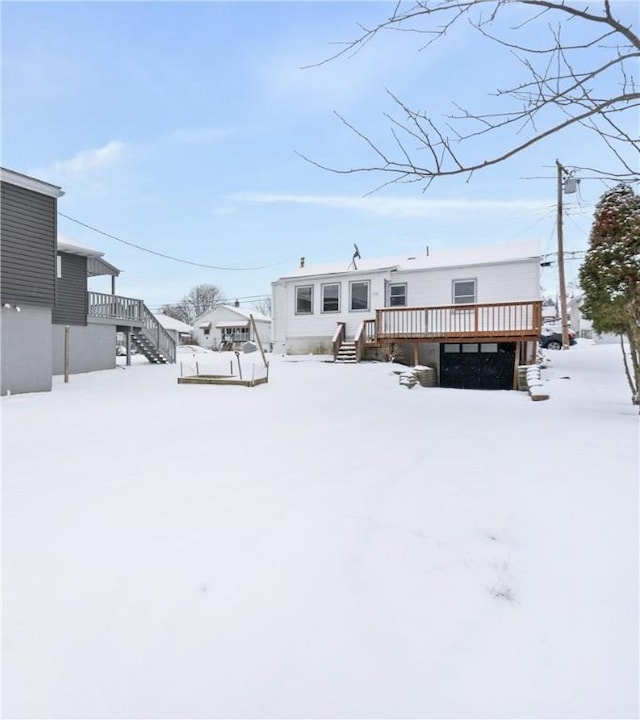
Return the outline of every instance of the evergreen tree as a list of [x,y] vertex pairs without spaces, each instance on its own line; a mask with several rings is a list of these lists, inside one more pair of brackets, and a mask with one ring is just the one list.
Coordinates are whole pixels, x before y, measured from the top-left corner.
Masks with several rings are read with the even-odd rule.
[[640,199],[628,185],[621,184],[604,194],[597,205],[590,237],[590,246],[580,271],[580,283],[584,291],[584,301],[581,309],[583,314],[592,321],[594,329],[598,332],[611,332],[622,336],[628,340],[633,373],[628,373],[634,402],[638,404],[640,387]]

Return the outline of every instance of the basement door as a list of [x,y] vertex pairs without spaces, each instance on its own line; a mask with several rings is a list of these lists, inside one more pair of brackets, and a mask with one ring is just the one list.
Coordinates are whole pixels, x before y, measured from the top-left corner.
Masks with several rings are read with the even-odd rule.
[[505,390],[512,390],[516,347],[516,343],[442,343],[440,347],[440,387],[470,389]]

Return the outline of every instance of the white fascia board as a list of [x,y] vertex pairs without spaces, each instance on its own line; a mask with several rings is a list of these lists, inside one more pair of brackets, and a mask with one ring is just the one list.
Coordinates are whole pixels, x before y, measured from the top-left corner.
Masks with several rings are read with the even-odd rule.
[[52,197],[58,198],[64,195],[64,191],[60,187],[14,171],[9,170],[4,168],[0,168],[0,180],[7,183],[29,190]]

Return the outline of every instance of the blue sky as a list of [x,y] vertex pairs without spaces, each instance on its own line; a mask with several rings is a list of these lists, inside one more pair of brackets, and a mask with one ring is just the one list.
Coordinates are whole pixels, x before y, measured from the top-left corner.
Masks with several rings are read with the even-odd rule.
[[[385,179],[369,175],[335,175],[302,161],[296,151],[330,165],[349,167],[367,161],[366,148],[334,118],[333,110],[375,137],[389,137],[384,112],[391,110],[386,88],[436,116],[451,110],[451,101],[491,108],[488,94],[518,77],[519,69],[502,53],[463,29],[431,49],[420,51],[420,38],[397,32],[379,38],[357,55],[305,70],[301,68],[331,55],[335,42],[355,37],[358,23],[374,24],[392,7],[384,2],[237,2],[2,3],[2,165],[62,186],[66,194],[59,202],[59,211],[118,238],[196,263],[242,269],[216,270],[170,261],[133,248],[60,217],[58,232],[77,243],[104,251],[106,259],[123,270],[116,287],[119,294],[144,298],[151,307],[177,301],[196,283],[209,282],[220,285],[226,298],[246,301],[270,294],[270,283],[306,258],[308,264],[350,259],[355,241],[365,257],[538,237],[544,253],[555,250],[555,158],[570,166],[611,166],[606,153],[593,138],[579,132],[565,134],[467,181],[462,177],[434,182],[424,193],[418,185],[393,186],[364,198]],[[606,188],[600,181],[584,179],[578,196],[567,196],[566,250],[585,249],[595,201]],[[634,21],[634,2],[614,4],[628,22]],[[553,293],[556,270],[544,270],[544,286]],[[497,146],[484,141],[478,151],[488,156]],[[575,279],[578,262],[568,265],[568,280]]]

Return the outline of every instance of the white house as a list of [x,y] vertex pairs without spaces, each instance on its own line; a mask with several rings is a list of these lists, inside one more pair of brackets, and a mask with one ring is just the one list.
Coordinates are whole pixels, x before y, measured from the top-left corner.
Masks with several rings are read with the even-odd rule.
[[527,241],[462,249],[436,250],[419,254],[379,259],[364,259],[319,266],[307,266],[303,259],[299,267],[272,283],[273,329],[273,352],[293,354],[320,353],[361,357],[381,355],[389,351],[389,345],[402,345],[405,359],[439,368],[441,384],[448,376],[487,375],[500,375],[500,387],[511,386],[515,364],[533,361],[540,326],[540,250],[538,242]]
[[187,343],[191,341],[193,333],[193,327],[181,321],[162,313],[154,314],[154,316],[160,324],[175,341],[176,345],[183,343]]
[[241,308],[239,305],[220,305],[199,317],[194,323],[193,337],[195,342],[204,347],[212,349],[237,349],[246,341],[256,341],[255,332],[250,322],[250,315],[253,317],[261,342],[265,351],[269,350],[271,345],[271,318],[254,311]]

